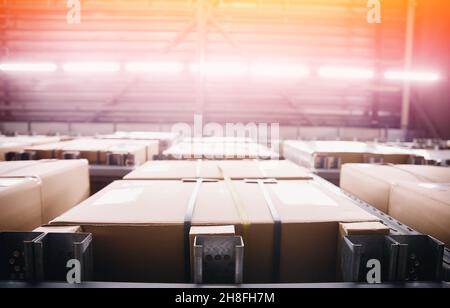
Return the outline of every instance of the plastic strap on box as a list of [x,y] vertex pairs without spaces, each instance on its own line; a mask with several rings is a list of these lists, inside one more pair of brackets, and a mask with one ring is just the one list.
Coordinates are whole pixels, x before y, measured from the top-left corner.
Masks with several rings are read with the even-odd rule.
[[226,176],[224,171],[222,167],[221,166],[217,166],[224,181],[231,195],[236,208],[239,214],[241,222],[243,226],[243,235],[244,239],[246,239],[248,234],[248,230],[251,224],[251,223],[245,208],[244,203],[241,198],[239,194],[236,190],[230,177]]
[[243,230],[242,231],[242,235],[244,239],[244,243],[248,237],[249,231],[251,224],[248,214],[245,208],[244,203],[238,192],[236,190],[233,184],[231,179],[228,177],[224,177],[224,181],[232,197],[235,206],[239,214],[239,215],[242,225]]

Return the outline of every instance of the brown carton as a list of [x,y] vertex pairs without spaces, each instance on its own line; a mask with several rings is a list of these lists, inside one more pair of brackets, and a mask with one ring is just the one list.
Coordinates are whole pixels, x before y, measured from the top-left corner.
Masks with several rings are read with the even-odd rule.
[[392,217],[424,234],[430,235],[445,243],[447,247],[450,247],[450,184],[424,183],[409,183],[401,182],[392,186],[390,197],[389,213]]
[[42,212],[42,219],[41,224],[45,224],[74,206],[85,199],[89,196],[89,174],[87,161],[83,160],[57,161],[58,160],[43,160],[39,161],[30,161],[4,162],[0,163],[0,178],[34,178],[40,186],[42,205],[38,207]]
[[[274,214],[268,206],[268,196],[282,224],[279,246],[280,257],[279,270],[279,282],[308,282],[331,281],[335,280],[336,254],[339,222],[377,221],[377,219],[360,208],[344,196],[326,189],[313,181],[281,181],[271,184],[260,184],[256,182],[234,181],[230,185],[230,181],[203,182],[199,187],[192,219],[192,226],[212,226],[235,225],[237,234],[244,236],[245,250],[244,282],[272,282],[274,278]],[[96,266],[96,279],[110,281],[185,282],[188,278],[183,274],[186,251],[183,244],[186,236],[183,230],[187,209],[197,183],[178,181],[117,181],[68,212],[52,221],[51,225],[81,225],[84,231],[93,233],[96,244],[94,255]]]
[[127,144],[130,146],[133,145],[139,146],[138,145],[146,146],[146,155],[145,160],[140,163],[144,163],[146,161],[151,161],[155,159],[155,158],[159,153],[159,142],[156,140],[128,140],[122,143]]
[[17,178],[0,178],[0,231],[30,231],[42,224],[41,207],[41,188],[39,183],[35,179]]
[[38,159],[51,159],[49,158],[63,159],[64,153],[71,152],[78,152],[81,159],[87,159],[91,165],[103,165],[107,164],[108,157],[108,153],[125,154],[129,154],[133,155],[135,164],[138,165],[143,163],[148,160],[148,156],[152,159],[156,152],[157,143],[150,141],[139,141],[127,140],[123,141],[119,140],[113,140],[91,139],[85,138],[87,139],[81,139],[37,146],[27,147],[25,151],[32,151],[36,153]]
[[9,152],[22,152],[28,147],[43,145],[45,144],[58,142],[61,139],[58,137],[36,136],[18,136],[12,137],[0,136],[0,161],[5,160],[5,154]]
[[146,180],[169,179],[205,178],[214,179],[222,179],[226,177],[233,179],[267,178],[284,179],[311,179],[310,173],[305,169],[289,161],[274,161],[246,160],[241,161],[237,160],[229,160],[217,161],[211,160],[183,161],[170,160],[168,161],[154,161],[146,163],[123,178],[127,180]]
[[50,143],[54,143],[60,141],[60,137],[41,136],[39,135],[31,136],[20,135],[11,137],[5,136],[0,136],[0,143],[3,142],[20,143],[26,145],[40,145]]
[[367,147],[365,143],[360,142],[342,141],[294,141],[290,140],[283,143],[283,152],[285,157],[301,165],[311,169],[327,169],[326,166],[317,166],[317,158],[322,156],[327,157],[334,157],[340,159],[341,164],[352,163],[362,163],[364,159],[363,156],[367,151]]
[[100,139],[123,140],[130,140],[153,141],[157,141],[157,149],[152,144],[152,154],[155,149],[158,151],[156,154],[160,154],[175,142],[178,138],[178,134],[174,133],[166,132],[141,132],[138,131],[134,132],[117,132],[113,134],[103,135],[97,135],[96,137]]
[[34,152],[36,155],[36,159],[40,160],[41,159],[58,159],[62,157],[62,148],[60,147],[60,143],[51,143],[47,144],[32,146],[26,146],[24,150],[28,152]]
[[397,147],[387,146],[374,143],[367,143],[352,141],[285,141],[284,144],[285,157],[309,168],[323,169],[327,169],[325,165],[318,168],[317,163],[317,157],[332,157],[340,159],[341,165],[349,163],[380,163],[405,164],[409,163],[410,158],[413,154],[410,150]]
[[27,145],[22,143],[14,142],[1,142],[0,140],[0,161],[2,161],[6,160],[5,154],[6,154],[9,152],[22,152]]
[[414,155],[412,151],[408,149],[404,149],[399,147],[388,146],[384,145],[374,144],[368,146],[367,152],[370,152],[364,154],[364,163],[375,163],[398,164],[408,164],[412,155]]
[[340,185],[342,189],[350,193],[387,214],[389,210],[389,198],[391,185],[395,183],[404,181],[409,182],[432,182],[436,183],[445,182],[450,182],[450,169],[441,167],[429,166],[403,165],[380,165],[358,164],[349,164],[342,167]]
[[175,145],[163,152],[164,157],[168,159],[197,159],[220,160],[233,160],[256,159],[279,159],[279,154],[272,151],[266,147],[255,143],[223,143],[217,142],[193,143],[183,142]]

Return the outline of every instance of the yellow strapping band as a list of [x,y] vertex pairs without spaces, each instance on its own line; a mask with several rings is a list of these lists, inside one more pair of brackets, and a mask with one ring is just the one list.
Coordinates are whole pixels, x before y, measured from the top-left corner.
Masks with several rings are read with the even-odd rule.
[[246,238],[248,233],[248,230],[251,224],[250,220],[245,208],[244,203],[238,192],[236,190],[233,184],[231,179],[229,177],[225,176],[223,169],[219,166],[218,167],[231,195],[236,208],[238,211],[243,227],[243,237]]

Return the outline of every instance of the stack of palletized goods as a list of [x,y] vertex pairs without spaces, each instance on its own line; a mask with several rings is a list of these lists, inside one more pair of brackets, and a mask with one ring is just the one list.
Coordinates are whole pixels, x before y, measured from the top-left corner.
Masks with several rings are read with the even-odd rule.
[[369,143],[350,141],[285,141],[283,145],[283,151],[285,158],[293,161],[308,168],[319,175],[332,182],[338,185],[341,166],[348,163],[364,163],[387,164],[407,164],[413,162],[416,157],[412,151],[404,148],[388,146],[376,143]]
[[[207,161],[160,161],[148,162],[120,181],[116,181],[84,202],[51,222],[51,226],[81,226],[83,231],[93,233],[94,239],[95,279],[103,281],[190,282],[192,261],[192,236],[200,234],[231,234],[242,236],[244,244],[244,282],[327,282],[336,280],[337,247],[340,223],[378,222],[377,218],[367,213],[338,190],[333,189],[311,178],[308,171],[288,161]],[[221,255],[210,255],[212,261]]]
[[286,158],[310,169],[340,169],[341,165],[347,163],[362,163],[364,159],[363,155],[367,152],[367,145],[361,142],[339,141],[293,141],[289,140],[284,142],[283,147],[284,154]]
[[139,165],[153,158],[158,152],[158,141],[128,140],[113,140],[91,139],[87,138],[85,139],[78,139],[70,141],[31,147],[27,147],[25,151],[35,153],[37,159],[69,159],[80,158],[87,159],[91,165],[109,165],[130,166]]
[[339,169],[343,164],[350,163],[381,163],[404,164],[409,163],[411,158],[414,154],[412,151],[403,148],[388,146],[376,143],[367,143],[351,141],[285,141],[284,144],[285,157],[310,169]]
[[341,188],[382,211],[392,216],[407,225],[414,228],[423,233],[432,235],[449,245],[450,241],[450,169],[444,167],[408,165],[383,165],[349,164],[343,166],[341,177]]
[[416,156],[414,163],[419,164],[426,165],[445,166],[449,167],[450,165],[450,150],[422,150],[416,149],[418,150],[412,150],[413,152]]
[[180,143],[176,144],[167,150],[163,152],[163,156],[167,159],[186,159],[184,160],[197,159],[224,160],[262,159],[279,159],[279,154],[267,148],[266,146],[255,143],[249,138],[240,138],[224,137],[220,138],[216,137],[211,137],[209,138],[193,138],[187,139]]
[[96,137],[100,139],[125,140],[130,140],[153,141],[158,141],[159,145],[159,152],[156,154],[162,154],[163,151],[167,149],[179,140],[179,136],[177,133],[165,132],[142,132],[136,131],[134,132],[117,132],[113,134],[105,135],[97,135]]
[[41,145],[60,141],[60,137],[34,136],[16,136],[12,137],[4,136],[0,136],[0,161],[6,160],[10,160],[31,159],[32,157],[24,153],[24,149],[28,146]]
[[86,160],[59,161],[55,160],[43,160],[39,161],[24,161],[0,162],[0,231],[31,231],[35,228],[52,220],[85,199],[89,196],[89,181],[88,164]]

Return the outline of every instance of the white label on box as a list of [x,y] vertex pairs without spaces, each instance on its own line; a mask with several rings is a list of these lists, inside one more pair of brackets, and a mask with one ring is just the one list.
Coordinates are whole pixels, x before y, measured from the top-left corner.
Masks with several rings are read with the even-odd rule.
[[140,196],[144,191],[144,188],[129,188],[113,189],[109,191],[95,201],[92,205],[113,205],[127,203],[131,203],[137,201]]
[[323,192],[317,188],[310,184],[306,183],[282,183],[282,182],[272,186],[267,184],[267,186],[272,188],[281,202],[286,205],[291,206],[316,206],[337,207],[338,205],[335,200],[329,197]]
[[5,179],[0,179],[0,187],[8,187],[16,185],[21,183],[25,181],[25,179],[20,179],[4,178]]

